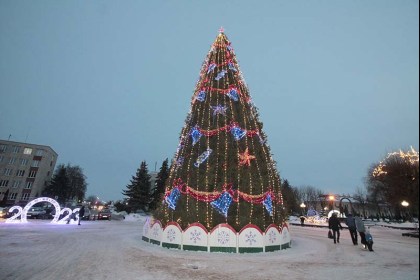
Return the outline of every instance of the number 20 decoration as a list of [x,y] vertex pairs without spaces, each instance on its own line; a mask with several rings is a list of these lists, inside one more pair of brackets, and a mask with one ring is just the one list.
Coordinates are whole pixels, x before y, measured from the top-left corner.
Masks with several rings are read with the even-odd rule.
[[[50,223],[57,224],[62,224],[67,223],[68,219],[70,218],[71,214],[79,212],[79,207],[72,210],[69,208],[65,208],[61,209],[61,208],[57,201],[51,198],[45,197],[40,197],[31,201],[23,208],[23,210],[21,206],[14,206],[9,209],[8,213],[13,213],[14,210],[19,210],[10,217],[11,218],[6,219],[5,223],[27,223],[27,214],[30,208],[34,205],[40,202],[48,202],[52,204],[55,208],[55,213],[54,217]],[[66,212],[68,214],[61,219],[58,218],[63,214]],[[75,222],[77,223],[79,218],[77,214],[75,216],[77,220]],[[20,219],[17,218],[20,216]]]

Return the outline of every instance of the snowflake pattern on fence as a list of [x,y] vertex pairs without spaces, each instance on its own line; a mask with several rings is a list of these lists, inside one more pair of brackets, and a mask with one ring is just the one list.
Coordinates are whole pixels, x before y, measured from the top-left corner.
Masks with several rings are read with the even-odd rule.
[[149,232],[149,224],[145,224],[143,228],[144,232],[144,235],[147,236]]
[[283,230],[283,232],[282,232],[284,240],[287,240],[288,238],[288,231],[287,230]]
[[191,231],[190,234],[190,240],[194,242],[192,243],[197,243],[197,241],[201,241],[201,232],[200,232],[195,229],[193,230],[195,231]]
[[167,233],[167,239],[171,242],[175,240],[176,236],[176,234],[174,230],[173,229],[169,229]]
[[225,232],[226,231],[222,231],[218,233],[218,243],[224,245],[228,243],[230,239],[230,237],[229,233]]
[[158,227],[154,227],[153,230],[153,231],[152,235],[156,238],[158,238],[159,234],[159,228]]
[[250,246],[254,245],[252,244],[257,242],[256,240],[256,236],[258,236],[251,231],[249,231],[249,234],[245,234],[246,239],[245,242],[250,244],[248,245]]
[[275,230],[270,230],[269,235],[268,233],[269,239],[269,241],[272,245],[276,240],[276,235],[274,231]]
[[144,234],[142,235],[146,236],[148,235],[150,226],[150,222],[149,218],[146,218],[146,220],[144,224],[143,229]]

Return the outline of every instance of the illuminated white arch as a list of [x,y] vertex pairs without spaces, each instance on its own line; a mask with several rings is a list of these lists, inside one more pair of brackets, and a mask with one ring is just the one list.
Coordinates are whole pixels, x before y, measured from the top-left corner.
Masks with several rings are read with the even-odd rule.
[[332,213],[336,213],[338,218],[339,217],[341,216],[340,211],[336,210],[331,210],[328,214],[328,218],[332,218],[330,217],[334,214]]
[[55,208],[55,214],[53,220],[52,219],[51,223],[57,223],[59,219],[60,215],[61,208],[58,202],[55,200],[51,198],[47,197],[40,197],[31,201],[23,208],[21,216],[21,222],[23,223],[27,223],[27,213],[32,206],[40,202],[48,202],[52,204]]

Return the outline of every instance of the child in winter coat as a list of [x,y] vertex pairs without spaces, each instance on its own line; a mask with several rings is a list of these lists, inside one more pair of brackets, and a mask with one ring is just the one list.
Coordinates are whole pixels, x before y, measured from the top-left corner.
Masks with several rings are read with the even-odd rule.
[[[361,238],[361,242],[364,249],[368,248],[370,250],[368,251],[373,251],[372,247],[373,243],[373,239],[370,233],[367,231],[363,221],[361,218],[356,216],[355,219],[356,228]],[[367,241],[367,236],[370,239],[368,240]]]

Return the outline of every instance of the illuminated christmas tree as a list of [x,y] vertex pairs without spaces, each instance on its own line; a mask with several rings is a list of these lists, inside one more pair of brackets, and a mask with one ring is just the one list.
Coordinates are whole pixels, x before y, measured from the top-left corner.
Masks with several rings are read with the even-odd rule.
[[209,230],[219,223],[227,223],[238,231],[247,224],[255,224],[263,230],[270,224],[281,225],[284,220],[284,212],[279,177],[256,109],[253,103],[230,41],[221,29],[208,54],[201,68],[200,75],[191,100],[191,108],[181,132],[179,144],[172,163],[162,206],[154,213],[154,217],[162,222],[163,226],[172,221],[178,222],[183,229],[192,223],[199,222]]

